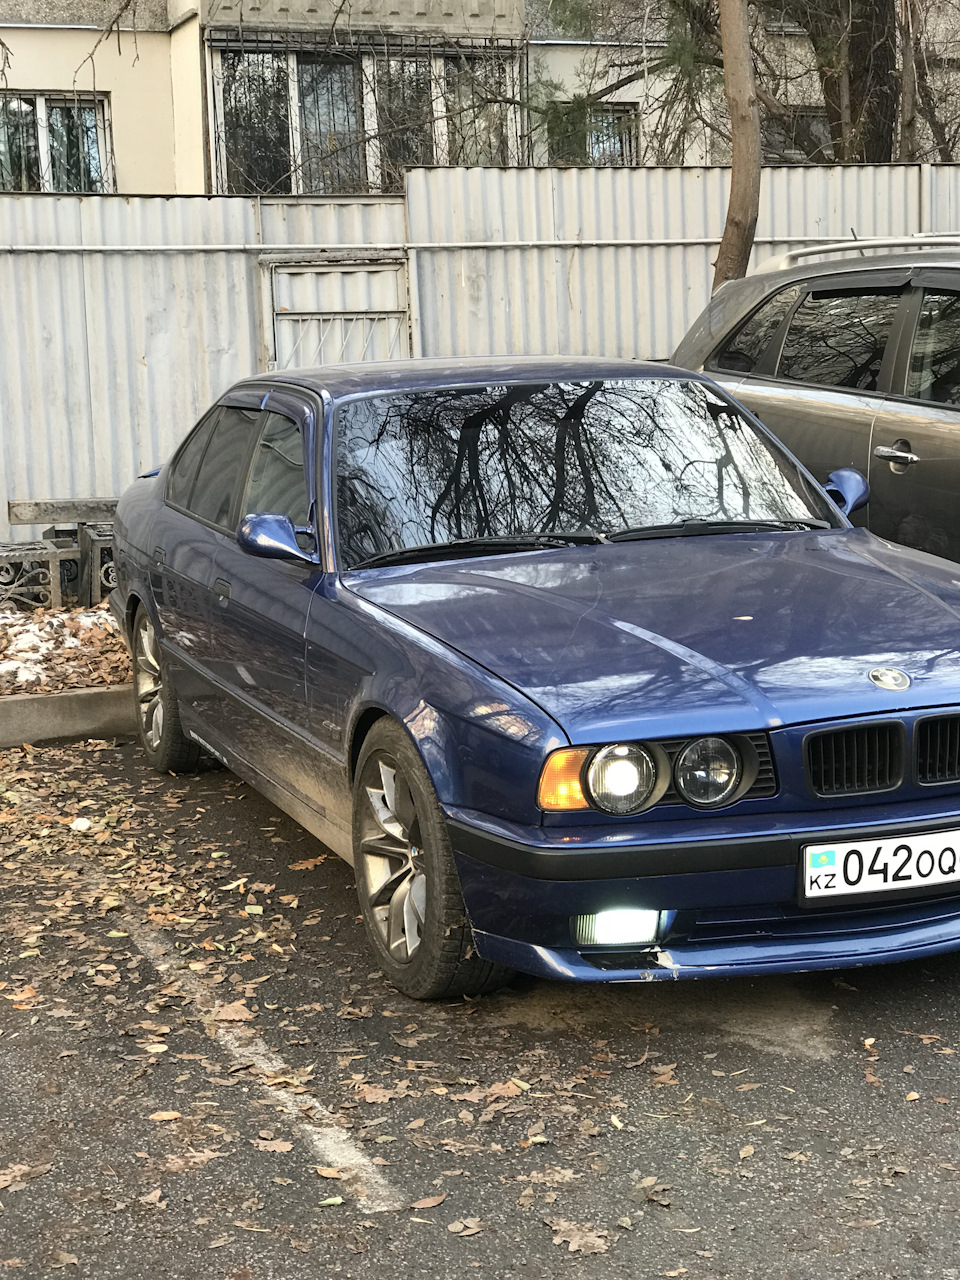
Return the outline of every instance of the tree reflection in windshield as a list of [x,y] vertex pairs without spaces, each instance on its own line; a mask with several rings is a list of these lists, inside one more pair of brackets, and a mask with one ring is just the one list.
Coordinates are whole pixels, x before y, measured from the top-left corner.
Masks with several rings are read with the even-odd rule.
[[639,378],[605,382],[529,384],[414,391],[347,401],[338,410],[338,519],[341,553],[347,566],[388,551],[464,538],[591,530],[607,532],[687,520],[826,520],[833,523],[829,507],[793,464],[708,386],[691,380]]

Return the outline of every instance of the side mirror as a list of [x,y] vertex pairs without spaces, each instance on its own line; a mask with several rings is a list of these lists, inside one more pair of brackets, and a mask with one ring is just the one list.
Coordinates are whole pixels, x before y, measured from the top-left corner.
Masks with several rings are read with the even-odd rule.
[[299,546],[295,528],[288,516],[276,513],[260,513],[244,516],[237,529],[237,541],[240,548],[249,554],[261,558],[313,562],[313,557]]
[[852,468],[841,468],[830,473],[824,485],[827,494],[846,516],[863,507],[869,502],[870,492],[868,481],[860,471]]

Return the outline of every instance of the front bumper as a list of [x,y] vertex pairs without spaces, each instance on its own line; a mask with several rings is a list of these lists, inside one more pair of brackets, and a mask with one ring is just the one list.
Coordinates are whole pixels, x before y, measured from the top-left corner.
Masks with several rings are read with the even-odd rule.
[[[960,886],[915,892],[909,899],[877,893],[840,906],[803,907],[799,900],[800,850],[804,844],[871,835],[878,838],[960,824],[957,810],[932,816],[904,815],[895,823],[864,823],[862,809],[854,821],[743,837],[592,847],[565,838],[561,829],[537,832],[537,844],[469,824],[459,812],[448,824],[465,903],[481,956],[533,975],[569,981],[648,981],[669,978],[741,975],[852,967],[890,962],[960,949]],[[623,907],[655,909],[662,913],[661,935],[656,944],[645,948],[577,949],[572,940],[571,918]]]

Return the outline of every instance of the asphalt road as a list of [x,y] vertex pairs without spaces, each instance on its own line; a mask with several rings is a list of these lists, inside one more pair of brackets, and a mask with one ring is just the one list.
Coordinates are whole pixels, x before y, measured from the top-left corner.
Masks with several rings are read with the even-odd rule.
[[182,779],[151,774],[137,748],[82,745],[0,755],[0,1273],[183,1280],[411,1276],[644,1280],[655,1275],[780,1280],[960,1276],[958,958],[770,980],[580,987],[522,980],[482,1000],[422,1006],[397,995],[375,971],[358,922],[351,870],[225,770]]

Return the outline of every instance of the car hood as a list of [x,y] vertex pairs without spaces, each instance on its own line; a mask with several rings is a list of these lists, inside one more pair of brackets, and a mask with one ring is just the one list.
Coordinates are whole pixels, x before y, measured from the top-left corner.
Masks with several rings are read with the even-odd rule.
[[[960,566],[881,541],[861,529],[814,532],[677,537],[355,572],[344,578],[348,589],[453,647],[521,690],[549,713],[574,742],[754,729],[960,701]],[[884,691],[873,684],[867,674],[878,665],[900,668],[912,678],[906,693]]]

